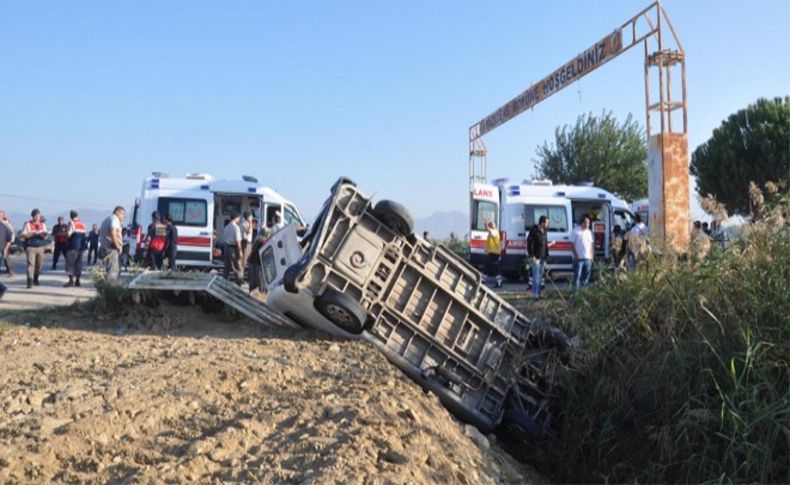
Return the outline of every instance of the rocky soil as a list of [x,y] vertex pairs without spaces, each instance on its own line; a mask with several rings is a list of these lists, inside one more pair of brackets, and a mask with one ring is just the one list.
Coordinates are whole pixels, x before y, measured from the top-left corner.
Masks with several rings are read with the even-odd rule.
[[206,314],[193,307],[136,308],[133,316],[97,318],[89,305],[37,315],[28,327],[21,320],[0,334],[0,482],[86,481],[91,482],[204,482],[237,481],[265,483],[539,483],[540,477],[502,451],[493,436],[485,436],[455,420],[432,395],[423,392],[366,343],[333,340],[317,333],[273,330],[218,314]]

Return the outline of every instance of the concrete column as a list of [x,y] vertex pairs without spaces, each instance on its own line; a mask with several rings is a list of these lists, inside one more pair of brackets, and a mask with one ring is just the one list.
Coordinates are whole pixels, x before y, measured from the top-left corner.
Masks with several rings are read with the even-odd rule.
[[689,173],[688,139],[685,133],[665,133],[651,136],[648,141],[648,165],[650,213],[649,227],[651,236],[663,240],[678,252],[688,252],[690,233]]

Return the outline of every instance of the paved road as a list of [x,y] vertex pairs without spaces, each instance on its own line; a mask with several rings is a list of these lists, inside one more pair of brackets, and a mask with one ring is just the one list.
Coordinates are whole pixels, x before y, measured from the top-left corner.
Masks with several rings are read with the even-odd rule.
[[63,284],[69,280],[64,271],[66,262],[61,259],[56,270],[50,270],[52,261],[51,254],[46,254],[44,269],[40,277],[40,286],[35,286],[30,289],[26,289],[26,260],[24,254],[11,255],[12,265],[16,272],[16,276],[10,277],[4,272],[0,275],[0,280],[9,288],[0,303],[0,310],[16,309],[37,309],[50,306],[69,305],[77,301],[83,301],[95,297],[95,291],[89,273],[90,267],[84,269],[80,288],[64,288]]

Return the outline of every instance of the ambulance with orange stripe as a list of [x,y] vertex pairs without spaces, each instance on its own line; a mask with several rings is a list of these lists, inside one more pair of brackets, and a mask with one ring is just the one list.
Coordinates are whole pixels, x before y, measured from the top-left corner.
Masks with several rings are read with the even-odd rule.
[[147,228],[152,221],[152,213],[157,210],[163,218],[170,214],[178,230],[176,263],[179,268],[209,269],[223,267],[223,251],[222,231],[233,212],[241,214],[248,210],[252,212],[257,228],[262,224],[271,228],[279,216],[285,225],[292,224],[300,228],[304,226],[303,220],[294,204],[272,189],[260,184],[255,177],[245,176],[239,179],[218,179],[208,174],[190,172],[183,177],[172,177],[160,172],[154,172],[151,176],[144,179],[140,197],[135,200],[131,224],[131,232],[136,242],[129,250],[136,261],[145,251],[145,241]]
[[506,179],[498,179],[488,183],[474,183],[470,195],[470,262],[482,270],[485,266],[486,224],[492,220],[501,233],[502,245],[500,268],[503,276],[512,281],[528,278],[527,259],[527,236],[531,227],[536,224],[541,216],[547,216],[549,222],[547,240],[556,242],[549,250],[547,269],[548,273],[572,272],[572,258],[570,234],[582,215],[587,214],[592,218],[591,228],[594,238],[594,251],[596,260],[610,261],[610,242],[614,225],[619,225],[626,231],[633,222],[633,216],[626,202],[606,190],[588,184],[572,185],[554,185],[550,180],[533,180],[515,184]]

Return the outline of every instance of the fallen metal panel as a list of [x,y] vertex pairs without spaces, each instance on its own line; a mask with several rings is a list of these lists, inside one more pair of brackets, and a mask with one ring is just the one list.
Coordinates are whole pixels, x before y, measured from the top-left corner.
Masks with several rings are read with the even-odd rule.
[[298,325],[267,308],[264,303],[244,291],[234,284],[227,281],[215,274],[199,273],[163,272],[145,271],[129,282],[128,288],[135,290],[160,291],[181,291],[204,292],[219,300],[253,320],[266,325],[274,325],[295,328],[300,328]]

